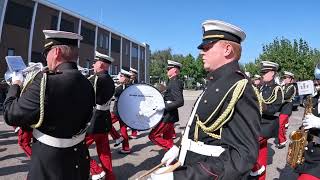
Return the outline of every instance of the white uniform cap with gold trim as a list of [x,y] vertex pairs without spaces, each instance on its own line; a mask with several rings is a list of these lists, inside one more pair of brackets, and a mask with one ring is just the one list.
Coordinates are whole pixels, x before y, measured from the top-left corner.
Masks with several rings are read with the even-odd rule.
[[132,75],[132,73],[127,69],[125,68],[122,68],[120,71],[120,73],[128,77],[129,79]]
[[100,53],[97,51],[95,51],[95,60],[98,61],[96,60],[102,61],[106,63],[112,64],[110,63],[114,62],[114,59],[111,57],[105,54]]
[[245,32],[240,28],[234,25],[218,20],[206,20],[206,21],[202,23],[203,33],[203,39],[202,43],[198,46],[198,49],[203,49],[203,46],[210,43],[219,41],[220,40],[226,40],[235,42],[239,44],[243,41],[245,40],[246,36]]
[[132,68],[130,68],[130,71],[136,74],[139,72],[135,69],[133,68]]
[[289,76],[293,78],[294,78],[294,74],[288,71],[284,71],[284,76]]
[[279,64],[275,63],[276,62],[266,61],[261,61],[261,71],[264,72],[273,71],[277,71],[279,68]]
[[62,45],[77,46],[78,44],[78,40],[82,40],[84,38],[80,35],[72,32],[61,31],[51,30],[43,30],[43,32],[45,36],[45,44],[44,46],[46,49],[56,45]]
[[178,62],[170,60],[167,60],[168,66],[168,68],[176,67],[180,69],[182,66],[182,64]]

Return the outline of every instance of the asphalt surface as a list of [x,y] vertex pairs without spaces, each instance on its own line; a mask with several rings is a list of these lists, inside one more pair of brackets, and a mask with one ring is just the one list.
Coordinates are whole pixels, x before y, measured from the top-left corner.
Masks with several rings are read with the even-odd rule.
[[[132,153],[128,155],[119,154],[120,146],[116,148],[113,146],[115,141],[110,138],[110,145],[112,153],[113,170],[118,180],[133,179],[160,163],[160,161],[164,153],[164,151],[150,142],[148,138],[149,131],[139,132],[138,139],[133,139],[129,142],[132,149]],[[30,161],[19,147],[17,144],[17,137],[12,128],[4,123],[2,115],[0,117],[0,180],[16,180],[25,179],[28,171],[28,164]],[[280,149],[275,148],[274,139],[269,139],[268,144],[269,154],[267,172],[267,180],[289,180],[296,179],[297,175],[290,168],[286,166],[286,161],[287,147],[279,150]],[[177,142],[186,123],[191,112],[192,106],[200,92],[201,91],[184,91],[185,105],[179,109],[180,122],[176,123],[177,140],[174,141]],[[300,126],[303,112],[303,108],[299,108],[299,110],[294,112],[290,119],[290,124],[287,135]],[[93,158],[97,159],[97,156],[94,144],[90,149],[90,153]],[[116,129],[119,128],[118,123],[116,123]]]

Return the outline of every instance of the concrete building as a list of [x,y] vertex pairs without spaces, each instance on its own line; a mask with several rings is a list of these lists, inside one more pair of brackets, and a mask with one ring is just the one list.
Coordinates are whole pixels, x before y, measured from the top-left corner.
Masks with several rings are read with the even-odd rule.
[[42,30],[47,29],[60,30],[73,32],[83,35],[83,40],[77,44],[80,47],[78,64],[83,67],[91,68],[95,50],[109,55],[115,59],[115,61],[110,68],[109,73],[116,76],[122,67],[131,67],[138,70],[138,74],[139,82],[149,82],[149,58],[150,54],[149,45],[145,43],[141,43],[125,35],[95,21],[89,19],[71,11],[45,0],[0,0],[0,78],[3,78],[4,74],[7,70],[7,66],[5,60],[5,56],[10,55],[22,56],[26,64],[29,62],[40,62],[44,60],[42,54],[44,43],[44,37]]

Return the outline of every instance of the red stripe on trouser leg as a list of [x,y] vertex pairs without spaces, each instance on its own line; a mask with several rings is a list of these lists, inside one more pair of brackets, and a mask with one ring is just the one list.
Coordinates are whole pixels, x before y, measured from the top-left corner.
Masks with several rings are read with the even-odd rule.
[[120,135],[114,127],[113,124],[114,123],[120,120],[118,118],[115,114],[115,113],[112,112],[111,115],[112,124],[110,132],[110,134],[113,139],[114,140],[119,139],[121,136]]
[[280,114],[279,117],[279,129],[278,136],[279,144],[285,142],[286,140],[286,130],[285,125],[288,121],[289,116],[285,114]]
[[102,170],[103,169],[106,173],[106,175],[107,179],[111,179],[111,180],[115,179],[114,175],[112,171],[112,161],[109,143],[108,134],[106,134],[100,133],[102,134],[98,134],[88,135],[86,138],[86,142],[88,142],[88,144],[87,145],[91,143],[92,145],[93,140],[95,141],[96,145],[97,153],[101,163],[102,167],[102,169],[101,168],[95,161],[96,160],[91,159],[90,164],[90,170],[91,174],[98,174],[102,172]]
[[[267,146],[267,139],[262,137],[259,137],[259,152],[258,156],[257,161],[254,166],[252,170],[252,171],[256,171],[260,169],[262,166],[266,166],[264,167],[267,168],[268,151]],[[266,169],[265,171],[265,172],[260,175],[258,179],[259,180],[265,180],[266,176]]]
[[173,127],[173,123],[169,122],[163,123],[165,122],[161,122],[153,129],[152,130],[149,135],[149,139],[155,144],[160,146],[166,150],[170,149],[173,145],[173,141],[172,137],[173,133],[172,129]]
[[318,178],[314,176],[307,174],[300,174],[300,177],[299,175],[298,180],[320,180],[320,178]]
[[31,146],[30,146],[33,135],[32,136],[32,131],[27,131],[20,129],[19,128],[18,135],[18,143],[21,148],[29,158],[31,157],[32,153],[32,151]]
[[119,120],[120,125],[120,129],[121,135],[123,138],[122,145],[122,149],[128,151],[130,150],[129,141],[129,139],[127,131],[127,127],[124,122],[121,121],[123,120]]

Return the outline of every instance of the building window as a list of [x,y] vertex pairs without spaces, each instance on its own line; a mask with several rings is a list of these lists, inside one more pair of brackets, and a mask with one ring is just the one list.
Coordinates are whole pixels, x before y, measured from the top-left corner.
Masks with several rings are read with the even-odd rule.
[[100,34],[99,39],[99,43],[98,43],[100,48],[108,49],[109,43],[109,39],[108,35],[102,34]]
[[143,49],[141,52],[141,60],[144,60],[145,54]]
[[118,66],[119,65],[114,65],[114,69],[113,74],[116,75],[119,73]]
[[120,53],[120,40],[112,38],[111,43],[111,51],[118,53]]
[[74,31],[74,23],[70,21],[63,19],[61,19],[60,30],[62,31],[73,32],[77,33]]
[[11,48],[8,48],[7,55],[8,56],[14,56],[15,54],[15,49]]
[[129,43],[126,43],[125,50],[125,55],[129,55]]
[[30,29],[31,21],[32,19],[33,9],[32,7],[28,7],[11,1],[9,1],[7,7],[5,18],[5,24],[15,25],[16,26],[27,29]]
[[81,28],[81,35],[83,36],[83,40],[81,42],[92,45],[94,45],[95,35],[95,31],[92,30],[83,26]]
[[138,58],[138,48],[137,47],[133,47],[132,45],[131,52],[132,50],[132,55],[130,55],[134,58]]
[[58,17],[54,15],[52,16],[51,17],[51,23],[50,27],[52,30],[56,30],[57,28],[58,21]]
[[43,60],[45,60],[43,55],[41,54],[43,53],[32,51],[31,56],[31,62],[41,62],[41,63],[45,61]]

